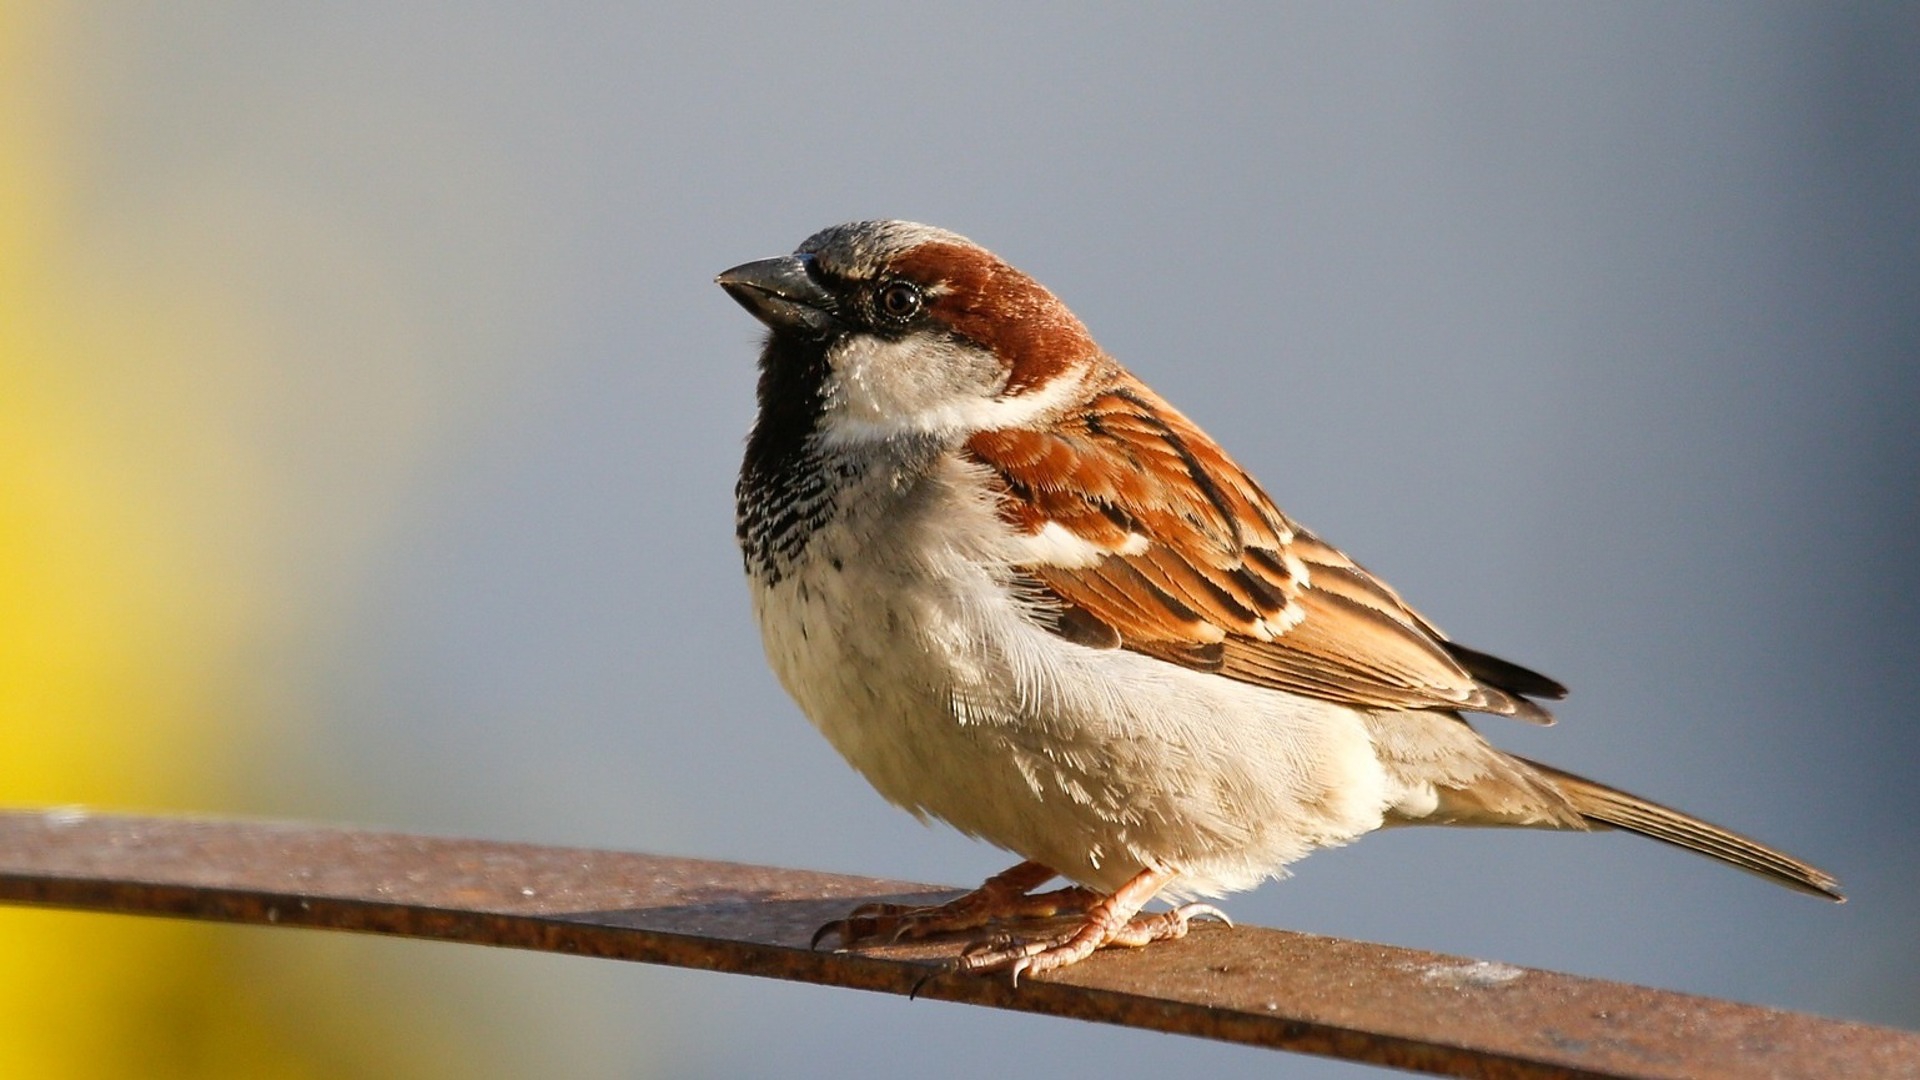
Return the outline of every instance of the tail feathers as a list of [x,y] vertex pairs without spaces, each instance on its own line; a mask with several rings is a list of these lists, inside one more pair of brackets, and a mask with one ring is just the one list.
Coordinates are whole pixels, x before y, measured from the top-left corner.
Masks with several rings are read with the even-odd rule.
[[1543,775],[1563,792],[1574,809],[1591,824],[1614,827],[1710,856],[1797,890],[1843,902],[1836,879],[1813,866],[1740,835],[1675,810],[1561,770],[1525,759],[1519,759]]

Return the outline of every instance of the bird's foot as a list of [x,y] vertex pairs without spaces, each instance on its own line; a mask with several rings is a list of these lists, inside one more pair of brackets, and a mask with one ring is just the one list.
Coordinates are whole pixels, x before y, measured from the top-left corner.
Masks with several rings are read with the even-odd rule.
[[1055,936],[1028,940],[1016,940],[1006,937],[968,947],[955,963],[954,970],[967,973],[1009,972],[1016,986],[1023,975],[1036,975],[1076,963],[1102,948],[1119,947],[1139,948],[1154,942],[1185,937],[1192,919],[1209,916],[1231,926],[1231,920],[1215,906],[1193,902],[1164,912],[1138,913],[1126,911],[1110,897],[1091,907],[1081,925]]
[[847,916],[819,927],[809,944],[816,949],[826,938],[838,936],[842,948],[871,940],[890,943],[978,929],[1003,921],[1037,919],[1085,912],[1103,899],[1098,892],[1075,886],[1035,894],[1029,890],[1055,876],[1053,869],[1028,861],[988,880],[979,888],[944,904],[924,906],[872,902],[855,908]]

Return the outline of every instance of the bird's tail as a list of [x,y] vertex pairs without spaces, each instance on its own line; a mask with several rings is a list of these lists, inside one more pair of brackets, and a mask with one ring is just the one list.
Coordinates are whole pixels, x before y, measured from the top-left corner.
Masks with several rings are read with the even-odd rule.
[[1836,879],[1821,870],[1753,840],[1678,811],[1570,773],[1526,759],[1519,759],[1560,789],[1574,810],[1592,825],[1618,828],[1715,858],[1797,890],[1843,902]]

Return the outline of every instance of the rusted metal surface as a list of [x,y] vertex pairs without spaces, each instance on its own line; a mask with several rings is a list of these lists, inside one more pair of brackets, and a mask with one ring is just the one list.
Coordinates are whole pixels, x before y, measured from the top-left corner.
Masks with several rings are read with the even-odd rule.
[[1105,952],[1075,967],[1013,987],[1005,978],[934,974],[958,944],[916,944],[855,953],[814,952],[806,944],[815,928],[861,902],[878,899],[936,902],[954,891],[906,883],[677,858],[280,824],[112,817],[59,811],[0,813],[0,900],[89,910],[359,931],[642,961],[889,992],[1073,1017],[1468,1077],[1847,1077],[1920,1078],[1920,1035],[1711,999],[1405,949],[1258,928],[1197,925],[1191,937],[1142,950]]

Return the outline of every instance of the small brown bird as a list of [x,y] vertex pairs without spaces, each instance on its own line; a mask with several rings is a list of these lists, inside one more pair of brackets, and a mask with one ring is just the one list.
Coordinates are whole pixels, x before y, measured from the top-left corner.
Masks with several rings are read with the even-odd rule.
[[[1142,914],[1153,897],[1211,897],[1252,887],[1318,847],[1340,845],[1389,823],[1504,825],[1577,830],[1617,827],[1705,854],[1797,889],[1840,900],[1834,878],[1785,854],[1667,807],[1493,748],[1461,715],[1478,711],[1542,724],[1566,688],[1542,674],[1455,643],[1354,561],[1289,519],[1201,429],[1106,355],[1067,307],[1032,279],[961,236],[914,222],[866,221],[826,228],[791,254],[724,271],[716,281],[770,330],[760,361],[758,409],[737,488],[737,528],[766,652],[781,682],[837,750],[891,802],[1017,853],[1025,861],[954,902],[926,909],[870,904],[822,930],[852,941],[973,929],[1004,919],[1077,913],[1068,931],[969,949],[963,970],[1036,973],[1076,962],[1099,948],[1182,936],[1191,918],[1221,913],[1197,902]],[[1035,894],[1056,875],[1075,885]]]

